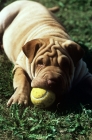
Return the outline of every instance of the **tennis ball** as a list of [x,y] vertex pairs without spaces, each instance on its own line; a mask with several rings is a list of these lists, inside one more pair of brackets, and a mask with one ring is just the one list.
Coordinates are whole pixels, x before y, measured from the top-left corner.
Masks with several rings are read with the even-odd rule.
[[55,94],[52,92],[44,89],[38,88],[33,88],[30,95],[31,101],[33,104],[41,108],[46,108],[50,106],[54,103],[55,99]]

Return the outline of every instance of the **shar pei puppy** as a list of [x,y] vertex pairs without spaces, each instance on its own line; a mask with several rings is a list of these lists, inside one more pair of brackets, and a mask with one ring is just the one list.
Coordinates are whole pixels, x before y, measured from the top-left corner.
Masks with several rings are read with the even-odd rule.
[[78,44],[71,40],[71,39],[57,18],[53,15],[51,11],[39,3],[25,0],[16,1],[5,7],[0,13],[0,36],[2,37],[3,47],[5,52],[9,59],[14,65],[13,73],[14,75],[13,84],[15,91],[9,100],[6,106],[9,106],[15,103],[27,105],[29,101],[30,92],[32,87],[36,87],[51,90],[56,94],[56,98],[59,102],[62,98],[62,94],[68,94],[72,88],[77,85],[81,85],[82,89],[90,94],[92,93],[92,75],[88,71],[86,64],[82,59],[84,54],[84,50]]

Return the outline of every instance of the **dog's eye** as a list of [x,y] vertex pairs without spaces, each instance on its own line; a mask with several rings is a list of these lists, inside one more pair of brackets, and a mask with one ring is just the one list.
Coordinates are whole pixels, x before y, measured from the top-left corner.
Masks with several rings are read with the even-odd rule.
[[41,65],[46,66],[50,65],[50,61],[49,57],[45,56],[43,57],[45,58],[39,58],[36,63],[37,65]]
[[45,65],[43,63],[43,59],[41,59],[37,61],[37,65]]

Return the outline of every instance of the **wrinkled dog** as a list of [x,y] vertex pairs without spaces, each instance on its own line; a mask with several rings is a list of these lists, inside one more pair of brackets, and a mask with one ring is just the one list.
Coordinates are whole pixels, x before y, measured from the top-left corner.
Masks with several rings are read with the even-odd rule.
[[31,92],[32,87],[37,87],[51,90],[55,92],[57,99],[58,97],[59,101],[63,94],[68,93],[71,89],[73,87],[80,83],[84,82],[85,86],[87,82],[91,81],[91,85],[90,86],[92,90],[92,76],[88,71],[86,64],[82,59],[84,52],[82,48],[76,43],[72,41],[68,34],[66,32],[64,28],[60,23],[48,9],[39,3],[31,1],[27,1],[23,0],[24,1],[17,1],[12,3],[4,8],[0,13],[0,34],[3,34],[2,39],[3,37],[3,47],[5,52],[9,59],[14,65],[13,73],[14,73],[13,85],[15,90],[15,92],[8,101],[7,106],[9,106],[14,103],[23,104],[27,105],[29,100],[30,90]]

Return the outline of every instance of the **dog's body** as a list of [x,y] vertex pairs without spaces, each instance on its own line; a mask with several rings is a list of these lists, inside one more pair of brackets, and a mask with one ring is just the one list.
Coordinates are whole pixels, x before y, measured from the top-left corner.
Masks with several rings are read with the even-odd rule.
[[[13,62],[14,66],[14,79],[13,83],[14,87],[16,90],[15,92],[9,100],[7,104],[9,106],[12,104],[16,103],[21,104],[28,104],[29,96],[31,89],[31,87],[37,87],[44,88],[52,90],[56,92],[58,99],[64,93],[68,92],[71,88],[71,87],[76,85],[83,80],[87,79],[92,76],[89,74],[85,62],[82,61],[82,57],[84,53],[84,52],[80,46],[71,40],[69,36],[65,31],[65,30],[60,23],[53,15],[52,13],[39,3],[30,1],[24,1],[26,0],[22,1],[17,1],[4,8],[0,13],[0,34],[4,33],[3,34],[3,45],[5,52],[10,60],[11,61]],[[59,95],[56,91],[57,87],[61,92]]]

